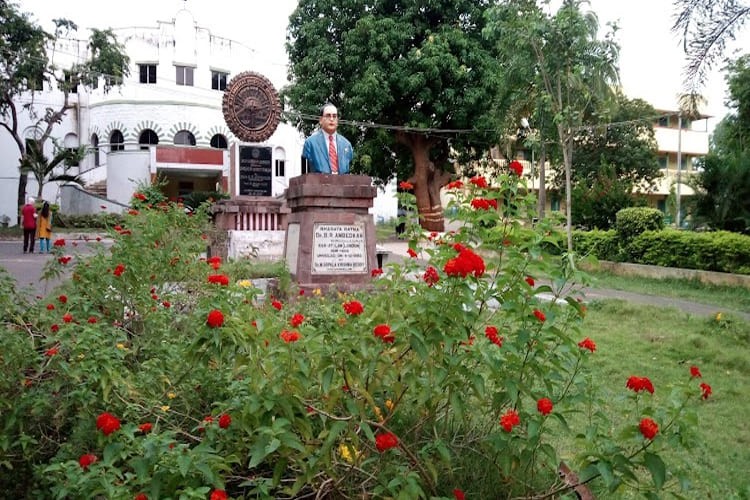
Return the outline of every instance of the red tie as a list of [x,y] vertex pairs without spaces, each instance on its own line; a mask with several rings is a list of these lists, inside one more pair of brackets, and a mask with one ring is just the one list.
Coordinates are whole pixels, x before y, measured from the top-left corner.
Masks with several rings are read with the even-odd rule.
[[329,135],[329,156],[331,168],[331,172],[334,174],[338,174],[338,159],[335,145],[333,135]]

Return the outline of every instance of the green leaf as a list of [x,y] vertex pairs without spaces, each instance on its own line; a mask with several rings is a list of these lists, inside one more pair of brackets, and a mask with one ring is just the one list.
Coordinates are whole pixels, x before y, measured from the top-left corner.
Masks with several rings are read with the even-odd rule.
[[610,485],[614,482],[615,478],[610,463],[606,461],[599,461],[596,465],[596,469],[601,475],[606,485]]
[[647,452],[644,455],[644,461],[647,468],[651,474],[655,485],[657,489],[661,489],[665,483],[666,477],[666,467],[662,459],[658,455]]
[[192,464],[192,458],[191,454],[187,453],[180,453],[177,458],[177,462],[178,468],[182,477],[187,477],[189,471]]
[[450,402],[451,408],[455,414],[455,418],[460,421],[464,419],[464,408],[463,401],[458,393],[455,390],[451,392],[450,398]]

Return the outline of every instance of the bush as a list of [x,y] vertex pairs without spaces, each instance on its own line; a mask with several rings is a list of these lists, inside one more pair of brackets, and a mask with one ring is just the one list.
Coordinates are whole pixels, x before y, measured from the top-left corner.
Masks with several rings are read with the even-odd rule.
[[645,207],[630,207],[618,211],[616,215],[615,229],[623,240],[628,241],[646,231],[656,231],[664,229],[664,222],[663,213],[656,209]]
[[[447,498],[460,488],[471,498],[565,494],[571,490],[556,474],[562,457],[586,481],[612,492],[632,486],[640,494],[662,490],[669,470],[662,458],[686,441],[700,391],[694,378],[676,384],[665,407],[654,405],[645,376],[628,380],[633,412],[612,416],[586,366],[597,361],[595,342],[580,333],[586,309],[570,290],[582,277],[571,257],[549,256],[543,248],[561,245],[563,238],[549,219],[526,225],[536,202],[519,193],[517,177],[505,174],[491,190],[484,178],[473,178],[469,191],[456,193],[455,209],[467,222],[458,232],[424,237],[417,226],[406,227],[411,252],[430,261],[425,269],[417,258],[389,264],[384,274],[374,273],[372,287],[355,294],[294,293],[261,301],[242,264],[229,266],[215,258],[201,258],[208,229],[205,207],[191,215],[175,203],[136,206],[111,233],[114,243],[83,259],[58,240],[44,276],[71,276],[55,293],[6,318],[0,333],[0,489],[17,498],[133,498],[142,493],[149,498],[223,498],[295,498],[302,497]],[[14,290],[0,286],[0,305],[8,301]],[[400,192],[401,202],[414,209],[414,196]],[[569,424],[585,414],[586,430]],[[557,450],[564,436],[576,449]]]
[[647,231],[631,241],[625,249],[629,262],[651,265],[743,274],[750,274],[750,237],[725,231],[697,233],[672,230]]
[[618,260],[620,255],[620,242],[618,234],[615,230],[593,230],[589,231],[573,231],[573,242],[576,253],[583,256],[593,256],[602,260]]
[[57,213],[54,219],[54,226],[59,228],[76,229],[108,229],[123,223],[124,219],[121,214],[111,213],[86,214],[82,215],[72,215]]

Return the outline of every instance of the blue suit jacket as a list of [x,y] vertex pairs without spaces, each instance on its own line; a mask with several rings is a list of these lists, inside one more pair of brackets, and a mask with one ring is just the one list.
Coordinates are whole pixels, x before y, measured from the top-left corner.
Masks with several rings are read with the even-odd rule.
[[[320,128],[306,139],[303,147],[302,156],[308,160],[311,172],[331,174],[331,170],[328,152],[327,136]],[[344,137],[337,133],[335,135],[337,150],[339,174],[347,174],[353,157],[353,149],[351,143]]]

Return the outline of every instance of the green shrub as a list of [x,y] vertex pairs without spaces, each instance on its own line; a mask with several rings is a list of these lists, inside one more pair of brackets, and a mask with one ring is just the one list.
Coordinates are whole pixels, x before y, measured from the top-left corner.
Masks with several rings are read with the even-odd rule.
[[108,229],[123,223],[124,219],[121,214],[111,213],[105,213],[73,215],[59,213],[55,215],[54,224],[55,228],[80,229]]
[[593,230],[589,231],[573,231],[573,242],[576,253],[583,256],[593,256],[601,260],[618,260],[620,252],[619,239],[618,233],[614,230]]
[[[674,474],[663,460],[686,442],[701,391],[687,372],[666,401],[652,398],[644,377],[617,385],[630,411],[609,416],[606,397],[613,389],[598,387],[587,367],[598,360],[595,343],[581,333],[586,308],[570,291],[584,278],[573,261],[545,253],[545,245],[559,245],[563,238],[552,221],[524,224],[536,201],[519,193],[519,178],[505,173],[490,190],[482,177],[455,195],[457,212],[466,222],[457,232],[426,236],[413,224],[404,231],[417,258],[388,264],[367,289],[353,294],[294,293],[261,302],[243,263],[233,265],[201,257],[207,241],[207,213],[186,214],[182,204],[135,205],[117,229],[109,230],[114,243],[85,258],[59,243],[45,269],[45,277],[71,276],[58,290],[0,324],[0,489],[17,498],[133,498],[142,493],[151,498],[205,498],[215,490],[224,490],[233,498],[445,498],[462,488],[469,498],[560,496],[572,493],[556,474],[562,458],[586,481],[619,494],[626,488],[654,496]],[[398,193],[404,207],[415,209],[414,196]],[[575,450],[554,447],[565,440],[576,443]],[[13,294],[0,279],[0,295]],[[586,428],[570,424],[583,416]]]
[[628,243],[625,250],[628,262],[660,266],[744,274],[750,274],[750,237],[725,231],[699,233],[674,230],[647,231]]
[[229,194],[219,191],[195,191],[183,197],[183,202],[185,206],[191,209],[196,209],[203,203],[208,202],[212,203],[220,200],[229,198]]
[[645,231],[657,231],[664,228],[664,224],[663,213],[656,209],[645,207],[628,207],[617,212],[616,217],[615,228],[621,238],[627,241],[637,236]]

